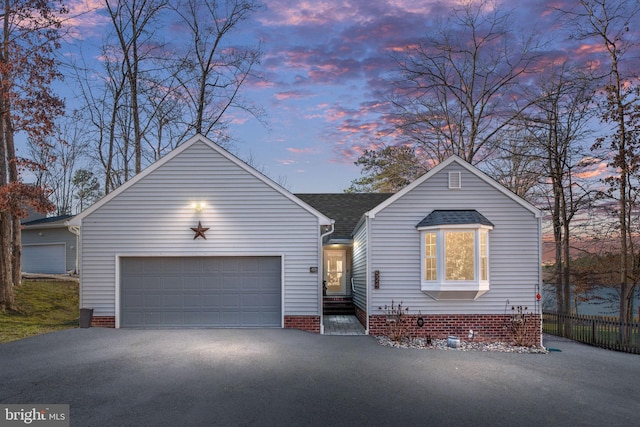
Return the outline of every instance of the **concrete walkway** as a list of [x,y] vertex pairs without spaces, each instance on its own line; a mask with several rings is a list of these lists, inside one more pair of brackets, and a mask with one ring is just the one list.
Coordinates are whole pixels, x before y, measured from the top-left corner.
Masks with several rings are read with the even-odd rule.
[[638,424],[638,397],[640,393],[640,357],[586,346],[575,342],[552,339],[546,345],[561,350],[545,354],[522,354],[474,351],[401,349],[382,346],[371,336],[329,336],[284,329],[238,329],[150,330],[87,328],[55,332],[0,345],[0,403],[27,404],[69,404],[71,426],[326,426],[630,426]]
[[326,335],[365,335],[365,329],[358,320],[355,315],[323,315],[324,333]]

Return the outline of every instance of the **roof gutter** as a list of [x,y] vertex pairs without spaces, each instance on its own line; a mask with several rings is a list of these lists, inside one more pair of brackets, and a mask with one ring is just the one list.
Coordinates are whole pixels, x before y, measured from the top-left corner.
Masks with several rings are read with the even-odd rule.
[[324,238],[335,232],[335,220],[331,219],[329,226],[329,230],[324,233],[321,233],[319,237],[318,248],[319,254],[318,283],[318,310],[320,314],[320,334],[324,334],[323,307],[323,298],[324,294],[323,290],[324,286],[323,283],[324,271],[323,252],[323,248]]

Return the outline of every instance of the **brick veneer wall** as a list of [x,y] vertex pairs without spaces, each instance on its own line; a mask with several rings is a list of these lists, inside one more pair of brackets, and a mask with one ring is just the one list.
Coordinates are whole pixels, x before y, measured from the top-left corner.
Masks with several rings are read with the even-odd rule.
[[98,327],[115,328],[115,316],[94,316],[92,319],[91,326],[94,327]]
[[355,309],[355,313],[356,317],[366,330],[366,324],[367,312],[363,310],[359,307],[356,304]]
[[[469,329],[474,331],[473,341],[491,341],[512,342],[514,337],[510,327],[511,315],[452,315],[407,315],[403,317],[407,329],[407,333],[410,338],[423,337],[421,338],[444,339],[451,335],[457,336],[463,341],[468,340]],[[533,345],[539,345],[541,336],[541,315],[527,314],[526,328],[527,340]],[[388,335],[387,315],[370,315],[369,320],[370,335]],[[421,316],[425,324],[420,328],[417,321]]]
[[320,316],[301,316],[285,315],[284,320],[284,327],[287,328],[298,329],[310,332],[316,333],[320,333]]

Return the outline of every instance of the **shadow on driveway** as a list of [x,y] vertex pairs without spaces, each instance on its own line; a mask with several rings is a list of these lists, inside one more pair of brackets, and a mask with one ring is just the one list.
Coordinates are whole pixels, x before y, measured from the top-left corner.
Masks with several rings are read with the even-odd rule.
[[294,330],[264,329],[141,330],[92,328],[67,330],[0,345],[0,402],[27,404],[71,404],[71,426],[91,426],[328,425],[627,425],[637,424],[640,383],[640,357],[596,348],[548,336],[545,345],[561,350],[546,355],[386,348],[367,336],[322,336]]

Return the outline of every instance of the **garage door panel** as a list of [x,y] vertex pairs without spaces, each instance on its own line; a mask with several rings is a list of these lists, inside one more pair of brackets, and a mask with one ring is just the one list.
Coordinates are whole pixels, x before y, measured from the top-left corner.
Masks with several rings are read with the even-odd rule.
[[238,325],[242,324],[241,319],[240,313],[237,311],[224,311],[222,312],[223,316],[222,319],[224,324],[237,325]]
[[181,325],[185,323],[185,319],[183,311],[165,311],[161,313],[163,316],[163,323],[171,325]]
[[223,310],[229,311],[230,310],[235,311],[239,310],[241,306],[240,301],[241,299],[239,294],[232,294],[226,293],[228,294],[223,294],[222,298]]
[[202,321],[204,325],[218,325],[222,324],[222,316],[220,311],[206,311],[206,310],[202,312]]
[[204,307],[211,309],[219,309],[221,306],[221,295],[217,294],[205,294],[203,299],[203,303]]
[[163,306],[163,295],[153,294],[142,295],[144,301],[143,305],[145,309],[150,309],[160,311]]
[[182,310],[184,304],[183,297],[181,294],[172,293],[166,294],[162,296],[162,304],[161,308],[172,310]]
[[145,306],[145,300],[144,295],[140,294],[131,294],[128,299],[128,303],[131,308],[138,309],[143,309]]
[[281,327],[281,257],[146,257],[121,259],[121,326],[142,327],[241,327],[262,326]]
[[242,303],[243,307],[253,307],[253,308],[257,307],[261,307],[262,302],[260,301],[262,300],[261,296],[253,294],[254,295],[249,295],[243,294],[242,297]]
[[66,272],[66,246],[63,242],[59,244],[49,244],[23,245],[22,250],[22,271],[29,273],[39,273],[62,274]]
[[189,279],[184,281],[183,284],[183,290],[187,292],[190,291],[199,291],[203,289],[204,289],[204,279],[200,277],[190,277]]
[[185,308],[188,309],[202,308],[203,306],[203,300],[200,295],[185,294],[184,296],[183,294],[183,303]]

